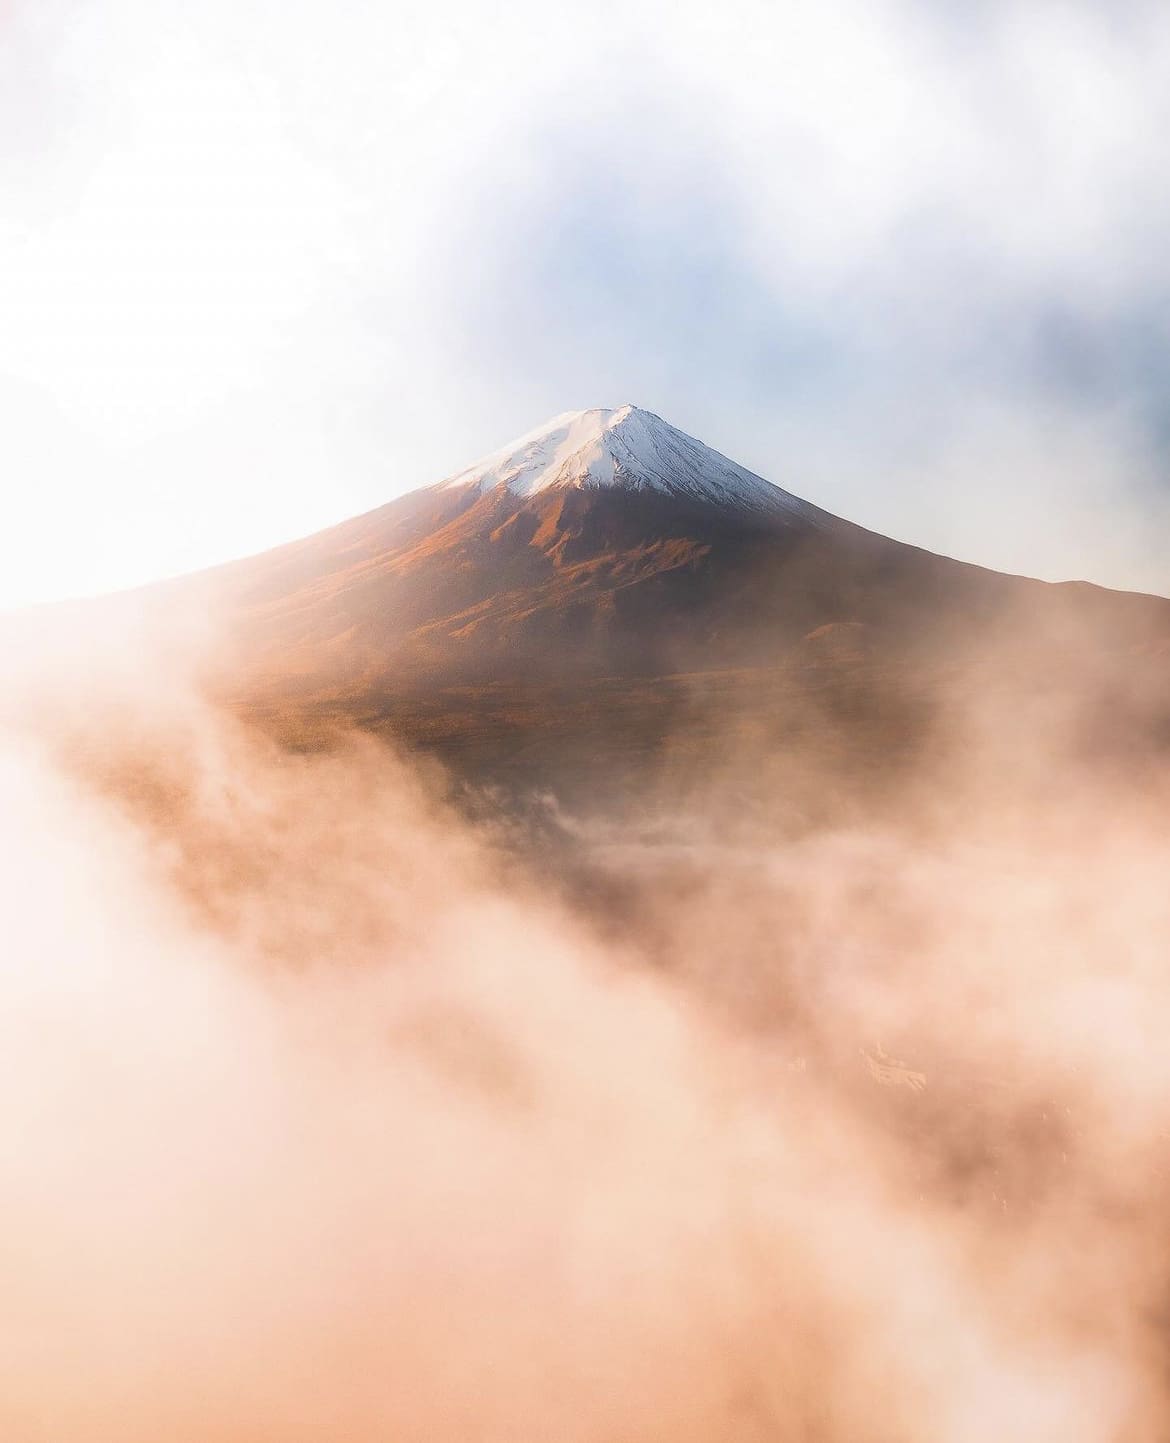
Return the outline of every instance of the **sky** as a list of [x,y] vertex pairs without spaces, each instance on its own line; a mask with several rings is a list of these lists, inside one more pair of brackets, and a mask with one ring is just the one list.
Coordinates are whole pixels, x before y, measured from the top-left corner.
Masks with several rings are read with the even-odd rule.
[[440,479],[562,410],[636,403],[818,505],[890,535],[997,568],[1170,593],[1170,167],[1170,7],[1138,1],[740,0],[569,4],[256,0],[0,0],[0,427],[5,527],[0,532],[0,607],[115,589],[270,547]]

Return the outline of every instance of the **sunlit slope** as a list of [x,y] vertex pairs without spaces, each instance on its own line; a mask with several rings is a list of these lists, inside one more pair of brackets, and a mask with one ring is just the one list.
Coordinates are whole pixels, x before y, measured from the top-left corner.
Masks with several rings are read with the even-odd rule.
[[694,770],[722,749],[772,754],[800,736],[871,779],[903,751],[927,743],[938,707],[957,694],[1016,697],[1023,716],[1037,696],[1080,690],[1092,698],[1093,728],[1160,733],[1170,637],[1170,601],[1075,583],[1056,585],[1001,574],[922,551],[857,527],[773,486],[646,412],[627,407],[561,416],[454,477],[294,544],[140,593],[163,636],[195,615],[212,617],[202,676],[213,695],[299,745],[316,745],[339,728],[357,726],[430,748],[461,769],[525,782],[551,778],[588,790],[597,777],[614,786],[654,762]]
[[777,663],[801,648],[822,663],[841,653],[825,628],[850,628],[852,651],[902,657],[965,642],[991,623],[1049,630],[1057,647],[1063,630],[1089,628],[1105,646],[1147,644],[1170,633],[1170,603],[1079,585],[1052,587],[951,561],[864,531],[766,483],[646,413],[624,409],[562,418],[458,476],[308,539],[210,574],[205,583],[228,618],[232,660],[258,687],[328,696],[338,687],[412,687],[435,682],[640,675]]

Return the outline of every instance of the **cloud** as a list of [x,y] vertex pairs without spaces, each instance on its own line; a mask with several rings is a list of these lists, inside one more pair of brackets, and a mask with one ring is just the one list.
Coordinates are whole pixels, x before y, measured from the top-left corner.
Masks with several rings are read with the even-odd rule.
[[[1161,777],[1073,765],[1052,726],[1042,756],[990,699],[952,735],[950,791],[908,789],[905,818],[786,832],[783,788],[749,811],[722,783],[677,799],[673,816],[639,798],[636,830],[615,817],[569,818],[555,881],[489,808],[471,825],[445,801],[441,779],[358,737],[326,756],[287,756],[207,707],[170,672],[128,664],[86,677],[82,705],[41,709],[5,726],[0,754],[0,871],[8,942],[0,971],[3,1271],[1,1420],[20,1439],[396,1438],[761,1440],[792,1432],[853,1440],[875,1427],[932,1443],[999,1435],[1160,1438],[1166,1430],[1161,1331],[1167,915]],[[620,928],[595,914],[597,888],[573,889],[574,867],[600,868],[626,891]],[[37,649],[38,688],[78,692],[77,672]],[[748,755],[758,795],[770,774]]]
[[[1002,489],[1046,495],[1028,462],[1056,431],[1056,452],[1073,457],[1086,424],[1111,451],[1105,470],[1131,478],[1116,494],[1120,533],[1135,536],[1160,521],[1165,427],[1157,394],[1166,359],[1167,193],[1161,162],[1170,37],[1158,6],[865,4],[696,6],[514,6],[491,22],[479,6],[353,6],[328,22],[309,4],[180,7],[125,0],[10,8],[3,35],[11,74],[2,253],[6,411],[23,415],[16,526],[24,536],[47,532],[63,509],[80,535],[116,514],[104,551],[12,548],[10,599],[127,583],[271,544],[445,475],[547,414],[586,404],[642,403],[819,502],[879,528],[995,565],[1159,587],[1162,569],[1140,549],[1098,554],[1097,466],[1072,479],[1063,539],[1040,521],[1007,538],[996,493],[981,505],[952,478],[983,463],[966,412],[995,413],[1021,438]],[[37,411],[65,418],[47,446]],[[930,514],[916,509],[927,476],[939,502]]]

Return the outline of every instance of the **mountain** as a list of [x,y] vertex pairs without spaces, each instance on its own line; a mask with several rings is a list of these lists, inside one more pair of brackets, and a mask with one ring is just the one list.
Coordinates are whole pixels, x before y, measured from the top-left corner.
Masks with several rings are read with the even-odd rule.
[[214,609],[224,639],[208,684],[234,707],[303,745],[343,724],[393,733],[474,771],[532,780],[551,769],[581,777],[603,753],[635,768],[667,747],[692,758],[722,729],[776,737],[798,712],[819,724],[830,714],[844,751],[863,756],[859,738],[876,725],[877,749],[895,750],[945,682],[1000,687],[1008,676],[1036,680],[1157,654],[1170,641],[1170,602],[1076,583],[1050,585],[950,560],[867,531],[771,484],[646,411],[628,406],[563,414],[460,473],[302,541],[154,590],[169,615],[187,604]]

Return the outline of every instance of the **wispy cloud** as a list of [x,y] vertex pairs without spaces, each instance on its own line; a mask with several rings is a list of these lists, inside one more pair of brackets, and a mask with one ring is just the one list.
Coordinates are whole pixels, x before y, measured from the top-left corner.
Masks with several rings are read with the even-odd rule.
[[[876,528],[991,564],[1166,589],[1170,581],[1146,536],[1165,521],[1163,378],[1169,358],[1170,191],[1160,153],[1170,105],[1170,23],[1157,5],[934,6],[891,0],[820,5],[512,5],[502,20],[471,4],[352,6],[327,19],[318,6],[79,0],[9,9],[4,24],[5,197],[0,214],[0,400],[15,461],[16,531],[47,542],[5,551],[8,598],[124,583],[271,543],[437,478],[557,409],[634,399],[770,475]],[[105,545],[61,543],[62,520]]]

